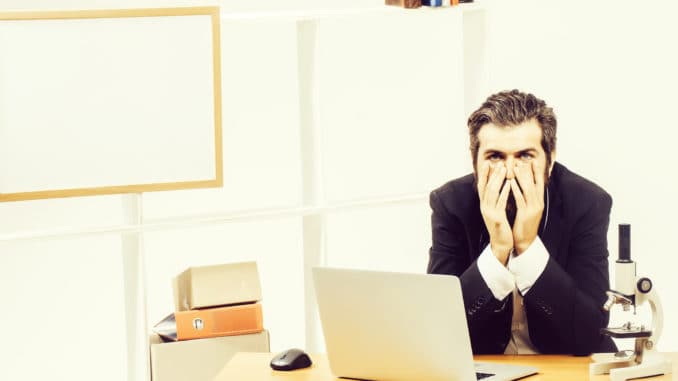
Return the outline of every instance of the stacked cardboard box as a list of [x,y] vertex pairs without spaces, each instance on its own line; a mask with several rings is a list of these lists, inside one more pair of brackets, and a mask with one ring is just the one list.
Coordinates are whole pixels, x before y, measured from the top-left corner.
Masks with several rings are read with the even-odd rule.
[[151,337],[151,359],[152,377],[153,381],[196,380],[210,380],[237,351],[269,351],[269,339],[268,332],[264,330],[261,300],[261,290],[256,262],[245,262],[210,266],[192,267],[179,274],[173,281],[175,312],[169,315],[155,326],[154,330],[159,337]]

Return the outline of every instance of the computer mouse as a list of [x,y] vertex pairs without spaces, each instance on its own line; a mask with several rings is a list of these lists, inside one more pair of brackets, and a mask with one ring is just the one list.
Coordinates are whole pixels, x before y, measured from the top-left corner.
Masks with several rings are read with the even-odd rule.
[[293,348],[284,351],[278,354],[271,360],[270,365],[272,369],[277,370],[287,371],[306,368],[312,365],[312,362],[309,356],[302,349]]

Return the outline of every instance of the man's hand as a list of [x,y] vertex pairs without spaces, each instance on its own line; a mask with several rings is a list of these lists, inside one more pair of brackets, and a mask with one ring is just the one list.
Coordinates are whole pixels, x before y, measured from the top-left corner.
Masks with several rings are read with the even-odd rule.
[[517,254],[524,252],[532,243],[537,236],[540,223],[544,207],[543,196],[544,198],[544,168],[541,168],[534,160],[529,163],[518,163],[514,169],[515,178],[510,181],[512,192],[516,202],[517,209],[516,218],[513,227],[513,236],[514,246]]
[[510,188],[510,181],[504,182],[507,171],[503,165],[499,165],[491,168],[489,163],[484,163],[480,168],[478,175],[477,184],[480,201],[480,208],[482,216],[490,236],[490,244],[493,253],[502,264],[506,265],[509,254],[514,245],[514,240],[512,231],[506,216],[506,206]]

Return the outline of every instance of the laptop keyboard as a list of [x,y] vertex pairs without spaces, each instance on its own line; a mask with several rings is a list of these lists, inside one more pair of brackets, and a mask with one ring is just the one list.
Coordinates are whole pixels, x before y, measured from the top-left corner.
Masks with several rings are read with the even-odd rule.
[[494,376],[494,374],[492,374],[476,372],[476,378],[477,380],[481,380],[486,378]]

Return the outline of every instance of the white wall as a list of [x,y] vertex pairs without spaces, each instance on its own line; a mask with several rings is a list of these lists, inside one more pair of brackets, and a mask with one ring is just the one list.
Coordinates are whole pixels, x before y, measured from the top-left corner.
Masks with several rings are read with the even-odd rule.
[[[490,85],[492,91],[517,88],[532,92],[553,106],[559,121],[558,140],[558,160],[576,172],[597,182],[613,196],[614,201],[608,238],[611,260],[617,257],[617,223],[632,223],[632,258],[638,262],[638,273],[650,276],[662,297],[666,323],[678,321],[677,297],[670,291],[677,286],[674,270],[678,265],[678,252],[674,247],[674,216],[678,215],[678,205],[673,201],[678,183],[673,161],[678,120],[674,115],[678,77],[678,56],[673,48],[678,31],[678,8],[673,1],[620,2],[614,1],[570,2],[521,0],[517,1],[493,1],[488,5]],[[667,324],[658,348],[668,351],[678,351],[678,325]],[[629,319],[616,310],[611,319],[617,323]]]

